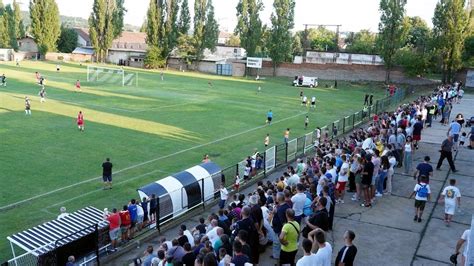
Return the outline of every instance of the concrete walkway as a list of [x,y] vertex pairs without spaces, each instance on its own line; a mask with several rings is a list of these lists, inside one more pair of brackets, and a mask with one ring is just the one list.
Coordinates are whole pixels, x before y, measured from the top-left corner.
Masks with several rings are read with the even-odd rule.
[[[464,230],[470,227],[471,216],[474,212],[474,172],[468,167],[474,165],[474,151],[460,148],[457,153],[455,163],[458,172],[454,174],[448,171],[449,167],[446,160],[439,171],[435,170],[434,175],[430,182],[432,193],[431,202],[427,204],[423,216],[423,221],[419,223],[413,221],[414,211],[414,199],[407,199],[415,185],[414,177],[401,174],[401,168],[397,168],[393,180],[393,195],[379,198],[371,209],[360,207],[358,202],[350,201],[351,193],[346,193],[345,204],[336,206],[334,225],[334,230],[328,234],[329,241],[333,247],[333,255],[335,259],[339,249],[343,246],[343,233],[349,229],[356,233],[356,238],[354,242],[358,249],[355,265],[449,265],[449,257],[454,251],[455,245]],[[439,156],[440,145],[446,136],[447,128],[438,122],[433,122],[433,126],[423,131],[419,150],[415,151],[413,158],[413,169],[427,154],[430,158],[434,169]],[[446,227],[443,221],[444,217],[444,205],[435,203],[450,178],[455,178],[462,194],[461,205],[462,212],[457,212],[450,227]],[[141,256],[148,245],[152,245],[157,248],[159,239],[163,236],[170,240],[177,236],[179,223],[175,223],[171,230],[163,231],[160,236],[153,237],[150,241],[139,243],[135,249],[122,254],[114,254],[113,259],[107,261],[105,265],[129,265],[134,258]],[[463,113],[466,118],[474,115],[474,95],[465,95],[462,104],[455,104],[452,113],[452,118],[458,113]],[[198,224],[199,217],[205,217],[212,212],[217,212],[217,206],[204,211],[184,222],[190,229]],[[272,248],[267,248],[265,253],[261,254],[260,265],[265,266],[275,265],[276,261],[270,258]],[[282,172],[278,172],[268,177],[271,181],[280,176]],[[246,194],[255,190],[255,186],[242,191]],[[301,249],[296,258],[300,258],[302,254]],[[467,127],[462,129],[468,131]]]

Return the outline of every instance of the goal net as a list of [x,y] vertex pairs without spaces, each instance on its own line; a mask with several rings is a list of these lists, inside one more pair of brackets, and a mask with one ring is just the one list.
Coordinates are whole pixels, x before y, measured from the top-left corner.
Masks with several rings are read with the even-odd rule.
[[87,81],[90,82],[102,83],[115,84],[120,84],[123,86],[136,86],[138,81],[137,78],[137,74],[132,72],[128,72],[121,68],[112,68],[97,66],[92,66],[88,65],[87,68]]

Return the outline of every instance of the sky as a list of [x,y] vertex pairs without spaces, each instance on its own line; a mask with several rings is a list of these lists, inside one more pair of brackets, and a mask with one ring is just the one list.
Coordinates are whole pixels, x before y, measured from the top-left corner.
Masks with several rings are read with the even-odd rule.
[[[379,0],[296,0],[295,15],[295,29],[299,30],[304,28],[303,24],[342,24],[341,31],[358,31],[362,29],[368,29],[373,32],[377,31],[380,14],[378,13]],[[220,25],[221,30],[232,32],[236,24],[236,14],[235,7],[237,4],[238,0],[213,0],[217,19]],[[75,16],[87,18],[91,12],[93,0],[56,0],[61,14],[68,16]],[[429,26],[433,26],[431,22],[435,6],[438,0],[407,0],[406,11],[407,16],[419,16],[425,20]],[[145,18],[149,0],[125,0],[125,6],[128,11],[125,17],[125,23],[140,26]],[[272,6],[273,0],[262,0],[266,9],[262,10],[261,17],[264,24],[270,25],[270,15],[273,8]],[[22,3],[21,10],[28,10],[28,0],[19,0]],[[189,0],[191,15],[194,0]],[[3,0],[6,5],[14,0]]]

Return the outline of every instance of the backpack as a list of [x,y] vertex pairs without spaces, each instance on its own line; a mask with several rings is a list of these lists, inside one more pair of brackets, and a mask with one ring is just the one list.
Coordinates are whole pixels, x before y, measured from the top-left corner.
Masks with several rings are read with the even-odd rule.
[[421,198],[426,198],[428,195],[428,190],[427,185],[420,185],[420,187],[417,191],[417,196]]

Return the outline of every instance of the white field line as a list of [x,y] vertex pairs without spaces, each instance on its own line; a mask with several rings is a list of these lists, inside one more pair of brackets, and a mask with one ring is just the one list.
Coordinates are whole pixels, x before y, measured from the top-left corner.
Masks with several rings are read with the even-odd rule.
[[[90,191],[86,193],[83,193],[75,197],[59,202],[56,203],[45,208],[46,209],[50,209],[50,208],[62,205],[65,203],[81,198],[87,195],[88,195],[101,191],[103,191],[102,187],[101,189],[98,189]],[[115,186],[118,185],[123,184],[142,177],[158,172],[167,174],[171,174],[168,172],[167,172],[159,170],[153,170],[153,171],[129,178],[126,179],[119,182],[113,183]]]
[[[210,145],[232,138],[266,127],[266,123],[265,125],[259,126],[231,135],[209,142],[201,144],[185,149],[166,155],[161,156],[147,161],[130,166],[114,172],[116,174],[130,170],[151,163],[174,156],[196,149]],[[95,181],[102,178],[102,176],[96,177],[81,181],[70,185],[55,189],[51,191],[41,194],[6,205],[0,207],[0,213],[8,209],[24,203],[56,193],[76,186]],[[302,115],[307,113],[305,112],[301,112],[297,114],[274,122],[271,124],[277,124],[294,118]]]

